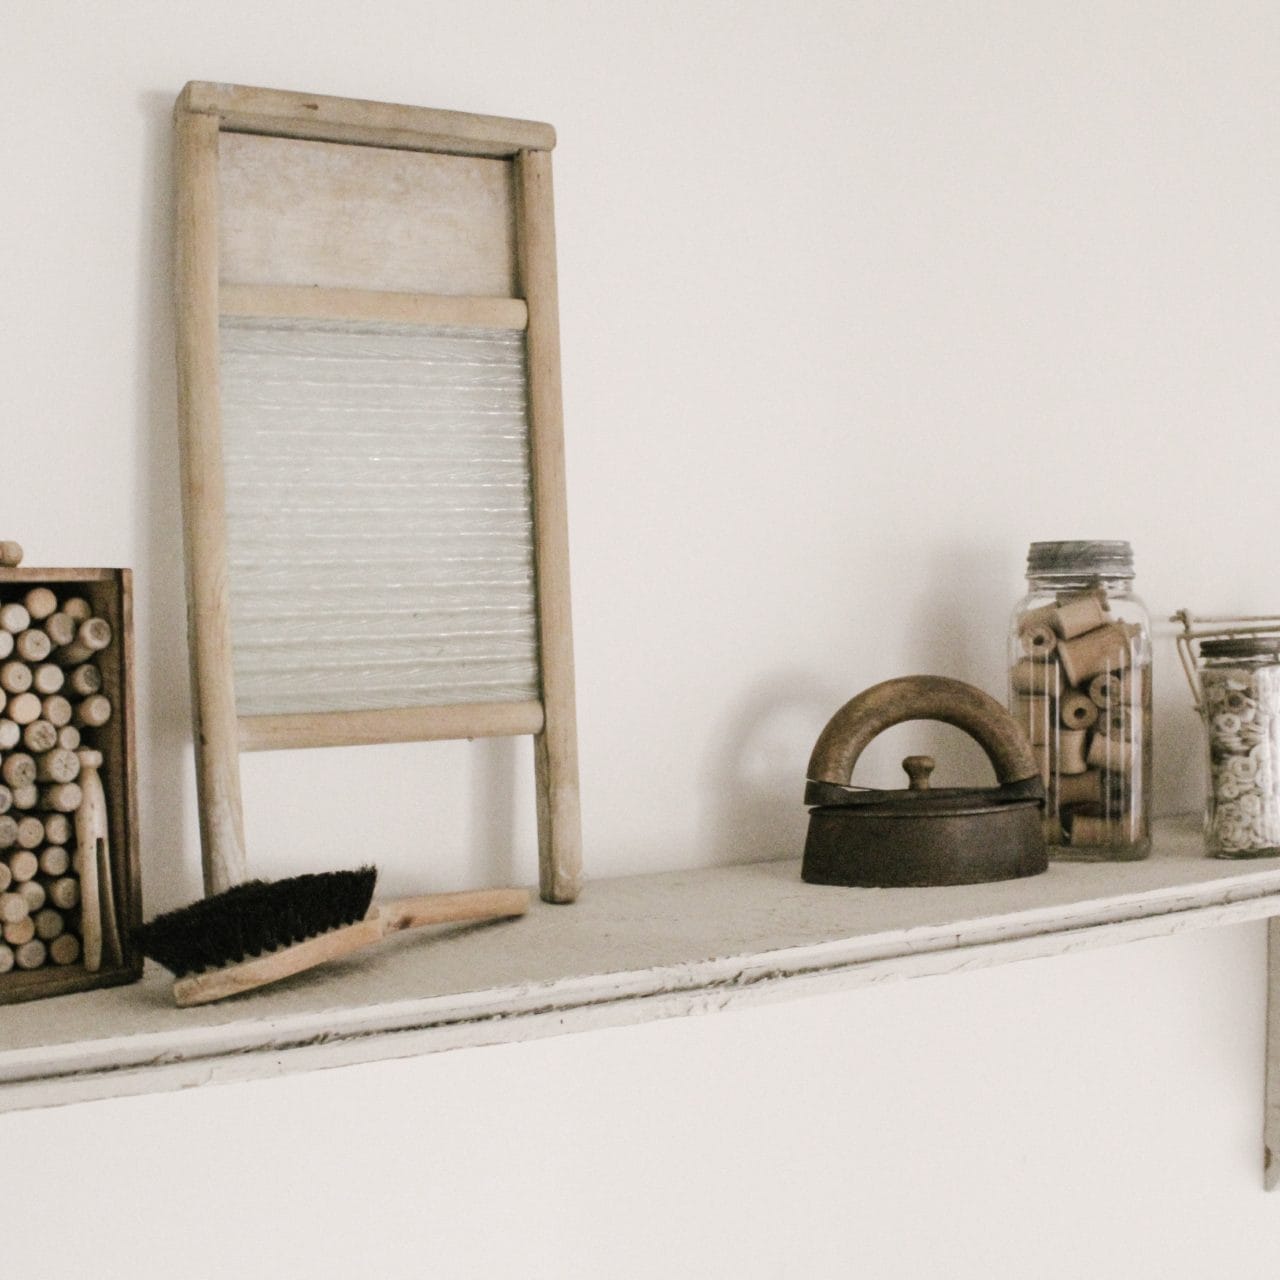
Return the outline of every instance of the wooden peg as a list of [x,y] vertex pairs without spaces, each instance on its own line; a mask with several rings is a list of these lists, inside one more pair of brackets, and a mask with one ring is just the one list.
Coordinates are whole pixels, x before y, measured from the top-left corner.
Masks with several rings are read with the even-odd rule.
[[80,958],[80,945],[79,940],[74,934],[65,932],[53,939],[49,944],[49,954],[54,963],[61,966],[73,964]]
[[9,700],[6,710],[8,718],[23,727],[41,717],[42,706],[40,698],[36,694],[29,692],[24,692],[14,696]]
[[65,846],[70,842],[72,833],[70,819],[62,814],[54,813],[46,816],[45,820],[46,838],[52,846]]
[[62,694],[52,694],[44,698],[41,702],[41,713],[44,718],[60,729],[70,724],[73,714],[72,704]]
[[80,882],[76,877],[69,875],[58,877],[46,886],[49,900],[57,907],[64,910],[69,910],[78,906],[80,899]]
[[[81,734],[79,729],[69,724],[58,729],[58,738],[57,745],[61,748],[74,751],[81,746]],[[68,703],[68,714],[71,708]]]
[[0,606],[0,628],[15,635],[25,631],[30,627],[31,619],[29,614],[24,606],[15,602],[11,602]]
[[6,757],[0,767],[0,776],[12,789],[29,785],[35,781],[36,773],[36,762],[32,756],[24,752],[15,752]]
[[37,781],[43,783],[68,783],[76,781],[81,771],[81,760],[77,752],[54,747],[37,757]]
[[36,930],[34,921],[29,914],[21,920],[3,924],[2,935],[6,943],[15,947],[20,947],[35,938]]
[[[62,845],[49,845],[39,852],[38,859],[41,873],[54,878],[66,874],[70,865],[70,858],[66,848]],[[48,838],[50,822],[46,822],[46,838]],[[61,818],[64,815],[55,815]]]
[[76,667],[71,671],[68,681],[68,685],[72,692],[82,697],[86,697],[100,692],[102,685],[102,676],[98,667],[92,663],[87,663]]
[[6,860],[14,884],[21,884],[33,880],[39,869],[39,860],[36,854],[30,850],[35,846],[23,846],[9,854]]
[[17,821],[10,814],[0,815],[0,851],[14,847],[17,842]]
[[26,918],[29,913],[26,903],[20,894],[10,891],[8,892],[0,893],[0,923],[6,924],[15,923],[20,920]]
[[61,648],[71,644],[75,638],[78,624],[70,615],[61,610],[49,616],[44,622],[44,631],[54,646]]
[[38,848],[44,841],[44,825],[40,819],[28,814],[18,821],[17,843],[22,850],[32,850]]
[[56,746],[58,729],[50,722],[43,719],[37,719],[24,727],[22,742],[27,751],[37,754],[52,751]]
[[66,814],[75,812],[82,803],[82,789],[76,782],[70,782],[50,785],[40,788],[39,797],[41,807],[47,809]]
[[65,932],[66,925],[64,915],[55,908],[45,907],[37,912],[34,918],[36,936],[47,942],[51,942]]
[[33,674],[31,668],[25,663],[16,659],[3,663],[0,667],[0,688],[11,694],[19,694],[28,690],[33,682]]
[[57,599],[55,593],[47,587],[41,586],[35,586],[28,591],[23,600],[23,604],[32,619],[38,621],[43,621],[57,611]]
[[29,910],[33,916],[44,907],[46,900],[46,890],[40,882],[33,878],[15,884],[15,889],[27,902]]
[[30,664],[42,663],[50,654],[53,645],[43,630],[29,629],[17,635],[15,641],[15,647],[18,657]]
[[42,967],[46,961],[48,952],[45,943],[37,938],[33,938],[15,949],[15,962],[18,968],[25,970],[33,970]]
[[0,718],[0,751],[6,751],[18,744],[21,738],[22,729],[16,722],[7,718]]
[[[98,771],[103,761],[102,753],[86,748],[79,753],[83,802],[77,810],[75,820],[76,843],[83,855],[82,877],[83,913],[89,914],[91,888],[97,899],[92,908],[97,912],[99,959],[116,966],[124,962],[116,915],[108,815],[105,798]],[[82,920],[86,968],[91,968],[91,933]]]
[[7,567],[19,567],[23,558],[23,549],[18,542],[10,540],[0,541],[0,566]]
[[68,615],[78,624],[89,619],[93,616],[93,609],[87,600],[81,597],[70,597],[63,602],[62,611]]
[[0,943],[0,974],[6,973],[13,969],[15,963],[14,954],[11,948],[7,944]]
[[77,726],[83,728],[97,728],[107,723],[112,713],[111,703],[104,695],[94,694],[82,700],[74,710],[73,719]]
[[15,810],[30,810],[35,808],[38,802],[37,786],[33,783],[23,786],[12,788],[13,800],[13,806]]
[[37,666],[33,673],[33,690],[43,696],[56,694],[62,689],[66,678],[64,670],[55,663],[47,662]]
[[13,653],[15,645],[15,640],[13,634],[7,631],[0,630],[0,659],[8,658]]

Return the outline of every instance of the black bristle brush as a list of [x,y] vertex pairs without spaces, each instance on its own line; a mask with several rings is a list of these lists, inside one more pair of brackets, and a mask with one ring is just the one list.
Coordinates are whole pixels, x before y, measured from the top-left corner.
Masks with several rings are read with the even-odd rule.
[[418,896],[371,906],[378,871],[370,865],[356,870],[308,874],[275,881],[254,880],[159,916],[139,928],[136,935],[140,951],[175,974],[174,999],[180,1007],[207,1003],[272,983],[374,943],[390,933],[426,925],[499,919],[523,915],[530,899],[524,889],[500,889]]

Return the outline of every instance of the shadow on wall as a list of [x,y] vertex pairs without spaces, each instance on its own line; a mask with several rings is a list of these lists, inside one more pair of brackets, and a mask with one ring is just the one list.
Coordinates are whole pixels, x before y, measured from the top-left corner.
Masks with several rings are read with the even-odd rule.
[[787,669],[758,680],[736,708],[719,721],[712,736],[712,753],[701,773],[705,795],[699,845],[717,864],[740,863],[801,854],[807,825],[807,812],[803,803],[806,766],[814,742],[839,701],[830,684],[801,669]]
[[[820,731],[845,701],[886,676],[870,674],[859,687],[839,688],[834,680],[799,668],[780,671],[758,680],[719,724],[712,738],[712,754],[702,772],[705,790],[702,845],[719,864],[784,856],[800,857],[808,823],[803,797],[808,759]],[[1019,586],[1003,579],[1008,560],[1004,550],[962,545],[942,548],[930,563],[926,576],[902,593],[902,624],[883,627],[886,634],[905,636],[898,655],[875,654],[874,670],[896,676],[929,674],[950,676],[978,686],[1004,704],[1005,629]],[[906,785],[899,762],[906,753],[932,754],[938,760],[938,785],[991,786],[995,775],[982,747],[957,729],[932,722],[914,722],[888,730],[869,746],[855,769],[855,784],[897,789]],[[872,640],[864,634],[849,648],[865,650]]]
[[190,899],[201,890],[198,852],[188,846],[186,802],[191,743],[176,407],[171,263],[173,243],[173,172],[171,134],[172,95],[148,91],[138,99],[145,140],[142,173],[144,216],[139,316],[137,532],[135,542],[144,556],[137,575],[139,654],[146,657],[136,680],[141,741],[149,746],[139,783],[143,891],[146,913]]

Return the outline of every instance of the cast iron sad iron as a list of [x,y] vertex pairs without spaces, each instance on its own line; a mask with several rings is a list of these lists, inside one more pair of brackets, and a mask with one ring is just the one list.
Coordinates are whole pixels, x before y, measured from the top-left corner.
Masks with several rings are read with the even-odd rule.
[[[884,681],[853,698],[834,715],[818,739],[810,759],[805,799],[811,810],[801,878],[810,883],[870,887],[953,885],[1002,880],[1039,874],[1048,868],[1041,820],[1045,793],[1036,758],[1021,727],[995,699],[969,684],[945,677],[915,676]],[[902,762],[911,782],[907,790],[879,790],[851,786],[854,765],[871,740],[895,724],[922,718],[955,725],[975,739],[987,753],[1001,785],[994,788],[929,788],[934,761],[928,756],[909,756]]]

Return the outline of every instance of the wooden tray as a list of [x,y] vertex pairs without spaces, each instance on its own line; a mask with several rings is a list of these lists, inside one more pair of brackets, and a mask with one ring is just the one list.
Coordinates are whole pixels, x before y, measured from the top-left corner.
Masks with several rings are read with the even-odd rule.
[[123,962],[113,966],[104,958],[103,968],[91,974],[79,963],[27,971],[14,970],[0,976],[0,1005],[133,982],[142,976],[142,957],[131,941],[142,912],[137,838],[136,763],[133,681],[132,573],[127,569],[93,568],[0,568],[0,601],[14,600],[36,586],[48,586],[61,598],[72,593],[88,600],[97,616],[107,619],[113,631],[112,644],[95,659],[103,677],[103,692],[112,702],[113,714],[103,727],[85,731],[85,745],[99,749],[104,757],[100,773],[107,803],[116,912],[123,949]]

